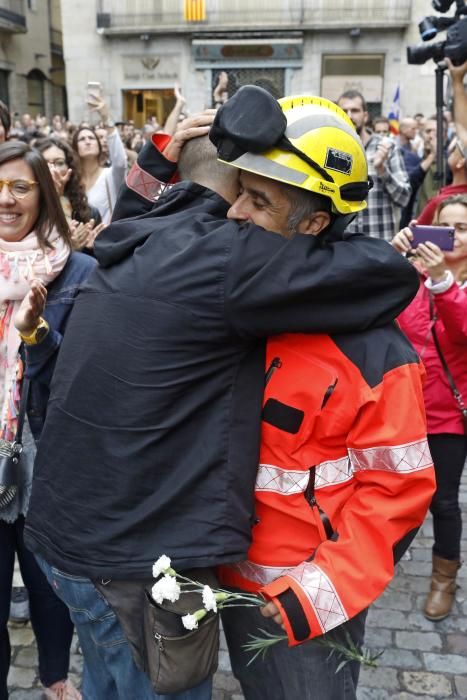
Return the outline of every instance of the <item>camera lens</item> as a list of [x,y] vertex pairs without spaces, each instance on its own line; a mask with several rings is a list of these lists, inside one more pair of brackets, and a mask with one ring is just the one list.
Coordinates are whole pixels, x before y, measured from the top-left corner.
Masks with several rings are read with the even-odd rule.
[[420,65],[423,64],[430,59],[434,59],[436,62],[441,61],[444,57],[444,52],[445,42],[440,42],[433,44],[427,45],[407,46],[407,60],[409,64],[416,64]]
[[437,34],[437,30],[432,21],[430,17],[426,17],[418,24],[420,34],[423,41],[428,41],[434,38]]

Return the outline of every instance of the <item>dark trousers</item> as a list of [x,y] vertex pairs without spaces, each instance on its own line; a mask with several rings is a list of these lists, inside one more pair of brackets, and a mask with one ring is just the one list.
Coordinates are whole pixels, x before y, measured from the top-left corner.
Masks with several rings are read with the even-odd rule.
[[459,490],[462,473],[467,454],[467,438],[461,435],[451,434],[432,434],[427,436],[435,468],[437,487],[430,508],[433,518],[434,542],[433,551],[436,555],[449,560],[460,560],[460,546],[462,529],[461,512],[459,505]]
[[28,591],[31,621],[37,642],[39,662],[39,675],[43,686],[49,686],[56,682],[67,678],[69,665],[69,655],[73,632],[73,627],[67,608],[54,593],[37,563],[32,553],[25,548],[23,537],[24,517],[19,517],[16,522],[10,524],[0,520],[0,700],[8,699],[7,677],[10,664],[11,652],[7,623],[8,622],[15,554],[17,554],[23,581]]
[[[358,663],[350,662],[337,670],[343,659],[338,653],[330,654],[330,649],[322,645],[316,640],[312,640],[295,647],[289,647],[285,641],[276,644],[269,648],[264,658],[258,657],[248,666],[252,653],[244,651],[243,645],[250,640],[249,635],[265,636],[261,629],[277,636],[285,633],[274,621],[264,618],[257,608],[236,607],[222,611],[222,622],[227,641],[233,672],[240,683],[246,700],[355,700],[360,667]],[[347,633],[359,647],[363,643],[365,622],[367,611],[365,610],[350,621],[328,633],[334,639],[348,647]]]

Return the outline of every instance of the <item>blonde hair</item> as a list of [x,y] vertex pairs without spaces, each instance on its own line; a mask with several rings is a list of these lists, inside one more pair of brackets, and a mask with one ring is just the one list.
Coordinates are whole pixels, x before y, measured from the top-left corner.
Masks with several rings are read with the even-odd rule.
[[438,224],[441,211],[449,205],[460,204],[467,208],[467,194],[456,194],[448,197],[442,200],[439,204],[435,212],[433,219],[433,223]]

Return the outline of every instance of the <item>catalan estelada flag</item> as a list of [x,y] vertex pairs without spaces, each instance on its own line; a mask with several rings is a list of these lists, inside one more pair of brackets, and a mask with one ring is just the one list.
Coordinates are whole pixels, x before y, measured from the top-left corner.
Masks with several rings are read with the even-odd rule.
[[205,0],[184,0],[184,17],[185,21],[192,22],[200,22],[206,20],[206,13]]
[[400,105],[400,87],[398,83],[395,91],[393,100],[390,111],[388,117],[390,124],[390,130],[392,134],[397,135],[399,134]]

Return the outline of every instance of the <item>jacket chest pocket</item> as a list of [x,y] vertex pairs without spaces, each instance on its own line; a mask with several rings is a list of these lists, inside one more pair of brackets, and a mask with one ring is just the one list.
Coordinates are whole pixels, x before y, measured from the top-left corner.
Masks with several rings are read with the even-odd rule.
[[311,434],[315,420],[331,399],[338,385],[338,377],[336,372],[329,366],[316,360],[300,355],[292,355],[287,353],[282,356],[277,355],[270,360],[265,377],[265,398],[262,415],[262,419],[265,424],[272,426],[286,435],[295,436],[295,440],[299,440],[301,435],[307,439]]

